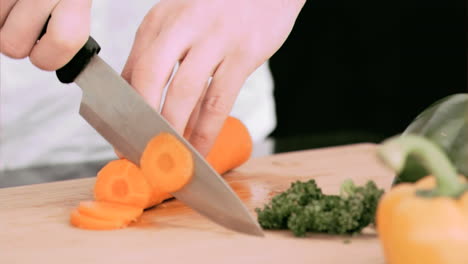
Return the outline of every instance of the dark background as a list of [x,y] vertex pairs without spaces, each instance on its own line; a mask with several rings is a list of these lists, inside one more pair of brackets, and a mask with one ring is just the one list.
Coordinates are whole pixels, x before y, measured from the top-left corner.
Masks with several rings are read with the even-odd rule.
[[467,19],[465,1],[378,1],[320,0],[307,0],[291,33],[282,48],[269,60],[274,79],[278,124],[271,136],[283,139],[281,144],[291,145],[298,141],[315,147],[361,142],[378,142],[389,136],[402,132],[415,116],[430,104],[446,95],[467,91],[467,58],[466,53]]

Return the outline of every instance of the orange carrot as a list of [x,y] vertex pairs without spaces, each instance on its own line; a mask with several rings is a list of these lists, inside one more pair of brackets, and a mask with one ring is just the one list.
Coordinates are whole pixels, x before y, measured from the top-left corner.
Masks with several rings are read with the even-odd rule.
[[229,116],[226,120],[212,148],[206,158],[206,159],[215,170],[220,174],[222,174],[241,165],[251,157],[253,146],[252,139],[246,126],[237,118]]
[[[141,158],[140,162],[143,173],[152,187],[161,190],[166,193],[173,192],[180,189],[190,181],[193,173],[193,160],[189,151],[177,138],[167,133],[162,133],[153,138],[148,144]],[[222,174],[241,165],[249,159],[251,155],[253,147],[252,139],[246,126],[237,118],[229,116],[226,120],[210,152],[206,158],[211,165],[218,173]],[[170,197],[169,195],[165,199]]]
[[128,223],[124,221],[115,220],[113,221],[109,220],[105,220],[92,217],[82,214],[76,208],[71,214],[70,218],[70,222],[73,226],[84,229],[95,230],[105,230],[118,229],[126,227]]
[[184,144],[171,134],[163,132],[154,137],[147,145],[142,155],[140,162],[143,173],[152,187],[167,193],[175,192],[187,184],[192,178],[194,169],[193,158],[191,153]]
[[152,189],[152,196],[150,202],[150,204],[144,209],[152,207],[161,203],[164,201],[173,197],[170,193],[166,192],[164,192],[158,187],[156,187]]
[[111,161],[107,164],[98,172],[96,182],[94,188],[94,195],[96,200],[99,201],[111,202],[142,208],[150,207],[153,202],[153,192],[149,184],[139,168],[131,162],[125,159]]
[[93,201],[81,201],[77,209],[80,214],[88,216],[94,218],[103,220],[123,222],[128,224],[129,223],[136,220],[143,212],[143,208],[139,208],[116,203]]
[[[115,160],[108,163],[98,172],[94,190],[95,201],[83,201],[71,214],[70,221],[74,226],[85,229],[102,230],[122,228],[127,226],[130,222],[135,220],[142,214],[144,209],[154,206],[172,197],[171,192],[175,192],[191,181],[194,169],[193,158],[189,150],[174,136],[168,133],[161,133],[153,138],[148,144],[140,160],[141,168],[126,159]],[[252,140],[246,127],[241,121],[233,117],[228,117],[210,152],[206,158],[216,171],[221,174],[239,166],[250,158],[252,151]]]

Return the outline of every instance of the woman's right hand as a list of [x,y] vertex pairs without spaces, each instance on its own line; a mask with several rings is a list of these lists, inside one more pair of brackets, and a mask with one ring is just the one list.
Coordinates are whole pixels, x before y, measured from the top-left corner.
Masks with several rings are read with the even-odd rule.
[[[73,57],[85,44],[90,34],[90,22],[91,0],[0,0],[0,52],[9,57],[19,59],[29,57],[32,63],[39,68],[44,70],[51,71],[59,69],[69,62]],[[38,38],[47,20],[49,16],[51,16],[45,35],[38,42]]]

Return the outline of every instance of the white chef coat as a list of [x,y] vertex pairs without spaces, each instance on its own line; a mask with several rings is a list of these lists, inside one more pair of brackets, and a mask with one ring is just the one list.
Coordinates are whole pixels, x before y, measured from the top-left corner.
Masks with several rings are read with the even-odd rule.
[[[41,71],[30,63],[29,59],[15,60],[0,54],[0,169],[12,169],[40,165],[101,160],[116,158],[113,148],[78,114],[82,91],[74,84],[62,84],[57,80],[54,72]],[[145,15],[157,1],[122,1],[100,0],[93,2],[92,13],[91,35],[97,40],[102,49],[100,54],[117,72],[121,72],[132,46],[135,32]],[[240,92],[231,114],[245,122],[255,142],[264,140],[274,128],[276,123],[273,94],[273,81],[267,62],[251,75]]]

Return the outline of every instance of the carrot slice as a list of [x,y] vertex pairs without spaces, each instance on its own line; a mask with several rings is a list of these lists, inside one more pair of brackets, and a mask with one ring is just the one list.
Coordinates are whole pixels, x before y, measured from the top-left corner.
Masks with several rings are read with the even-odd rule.
[[92,217],[82,214],[76,208],[71,214],[70,219],[70,223],[74,226],[82,229],[97,230],[107,230],[118,229],[126,227],[127,223],[123,221],[117,221],[105,220]]
[[[144,209],[154,206],[173,196],[169,193],[179,190],[189,182],[193,175],[194,167],[192,153],[176,137],[168,133],[161,133],[153,138],[148,144],[141,158],[141,168],[124,158],[112,161],[107,164],[98,172],[94,190],[95,201],[84,201],[70,214],[70,223],[79,228],[95,230],[106,230],[124,228],[132,221],[134,221],[142,214]],[[251,157],[253,143],[247,128],[239,119],[230,116],[226,120],[223,127],[206,159],[218,173],[222,174],[242,164]]]
[[[161,133],[155,137],[148,143],[142,156],[140,162],[143,173],[152,187],[160,190],[165,194],[179,190],[188,183],[192,176],[193,172],[193,161],[190,151],[175,137],[167,133]],[[213,146],[206,159],[217,172],[222,174],[245,163],[251,156],[253,145],[252,139],[246,126],[237,118],[229,116],[226,120]],[[170,197],[169,195],[165,199]]]
[[113,202],[140,208],[145,208],[151,206],[153,193],[151,187],[139,168],[134,164],[128,160],[124,159],[110,161],[98,172],[96,182],[94,188],[94,196],[97,201]]
[[250,158],[253,148],[253,142],[247,127],[237,118],[229,116],[226,120],[212,148],[206,158],[207,162],[220,174],[222,174],[241,165]]
[[194,169],[193,158],[191,153],[182,142],[181,142],[174,136],[169,133],[162,132],[149,141],[145,149],[140,160],[141,168],[149,183],[152,187],[158,189],[164,193],[169,193],[178,191],[190,181],[193,175]]
[[124,222],[129,223],[136,220],[143,212],[143,208],[139,208],[115,203],[95,201],[83,201],[79,203],[78,210],[79,213],[90,217],[104,220]]

